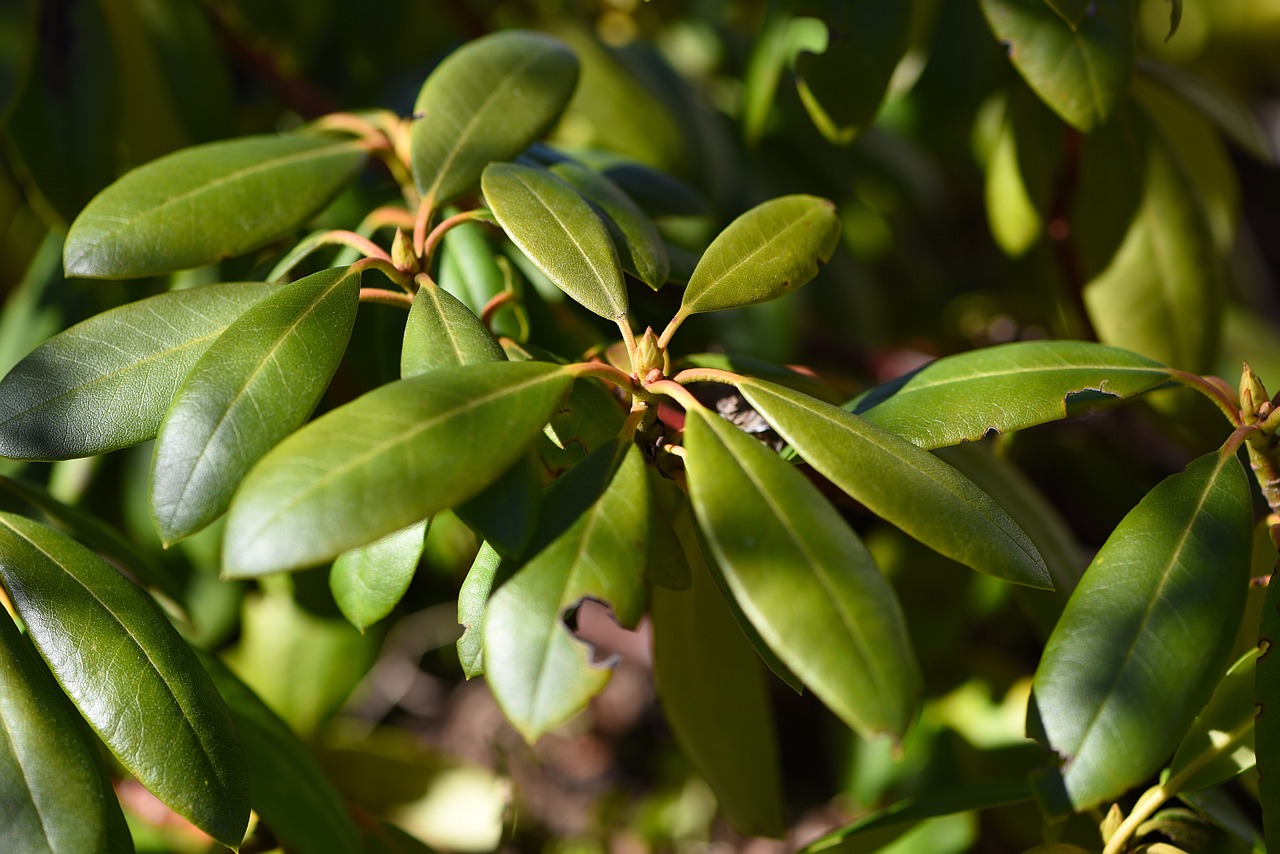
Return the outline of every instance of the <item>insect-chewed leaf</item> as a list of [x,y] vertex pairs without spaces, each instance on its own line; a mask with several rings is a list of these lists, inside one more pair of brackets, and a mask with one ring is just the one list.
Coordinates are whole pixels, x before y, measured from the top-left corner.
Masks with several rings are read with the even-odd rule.
[[289,850],[305,854],[358,854],[363,851],[358,830],[346,809],[341,796],[308,750],[289,727],[247,686],[214,657],[201,652],[200,660],[228,705],[246,752],[251,783],[250,798],[253,807],[277,838],[287,844]]
[[771,200],[753,208],[736,219],[716,237],[698,263],[686,288],[678,316],[751,305],[772,300],[801,287],[817,275],[820,264],[829,260],[839,241],[840,224],[833,203],[813,196],[793,195]]
[[857,501],[913,537],[942,554],[995,577],[1037,588],[1053,588],[1041,555],[1022,529],[994,500],[955,469],[905,439],[841,409],[786,388],[755,379],[745,379],[738,384],[744,396],[808,463]]
[[363,632],[369,626],[387,616],[405,594],[422,557],[429,520],[423,520],[386,536],[368,545],[345,552],[334,561],[329,577],[331,592],[338,607],[350,623]]
[[940,359],[915,372],[877,387],[844,407],[926,449],[980,439],[990,431],[1007,432],[1065,418],[1073,397],[1093,394],[1122,400],[1169,383],[1170,377],[1163,365],[1129,351],[1088,342],[1066,341],[1009,343]]
[[511,31],[496,33],[474,41],[450,55],[426,80],[417,98],[411,137],[411,165],[418,190],[435,204],[441,204],[475,186],[488,163],[512,158],[547,131],[555,122],[571,97],[578,79],[578,59],[568,47],[552,37],[539,33]]
[[1182,739],[1169,768],[1170,791],[1192,792],[1218,785],[1256,766],[1254,720],[1258,710],[1255,701],[1255,673],[1259,650],[1254,648],[1245,653],[1230,669],[1215,689],[1212,696]]
[[5,805],[0,821],[0,848],[7,851],[36,851],[63,854],[119,850],[108,845],[108,811],[121,812],[108,780],[100,771],[92,748],[81,735],[81,725],[38,655],[5,613],[0,613],[0,804]]
[[137,779],[180,815],[227,846],[239,846],[249,819],[248,775],[245,757],[227,707],[190,649],[154,603],[104,561],[69,537],[19,516],[0,512],[0,577],[33,642],[64,690],[102,740]]
[[1221,676],[1244,608],[1250,562],[1251,500],[1245,473],[1235,454],[1221,451],[1196,459],[1184,471],[1161,482],[1128,514],[1104,544],[1077,587],[1050,639],[1035,675],[1027,728],[1065,758],[1057,797],[1065,797],[1069,804],[1048,801],[1052,808],[1082,810],[1114,798],[1154,773],[1175,748]]
[[1011,62],[1035,92],[1068,123],[1085,132],[1106,121],[1126,95],[1133,64],[1131,9],[1128,0],[1096,0],[1074,24],[1043,0],[982,0],[981,6],[997,39],[1008,45]]
[[572,383],[572,376],[559,366],[540,362],[497,362],[442,369],[385,385],[313,421],[270,451],[246,477],[230,506],[224,542],[224,574],[229,577],[249,577],[319,564],[473,497],[514,463],[552,415]]
[[290,233],[318,211],[346,184],[365,159],[362,143],[348,138],[296,135],[251,137],[212,143],[170,154],[129,172],[93,199],[71,226],[63,252],[66,275],[96,278],[134,278],[192,268],[251,251]]
[[429,282],[416,293],[406,324],[401,357],[401,376],[407,379],[441,367],[505,360],[506,356],[494,338],[470,309],[447,291]]
[[603,222],[583,197],[568,183],[544,170],[508,163],[496,163],[485,169],[482,180],[484,195],[496,219],[510,238],[553,283],[576,301],[602,317],[616,321],[626,317],[628,301],[617,251]]
[[694,409],[686,420],[686,467],[694,512],[729,591],[768,646],[824,703],[860,734],[902,736],[916,711],[922,682],[897,597],[860,541],[836,511],[803,476],[771,451],[714,413]]
[[162,539],[168,545],[205,527],[224,511],[241,479],[262,455],[306,420],[323,394],[342,357],[355,322],[361,274],[352,268],[326,269],[277,290],[237,318],[195,364],[179,388],[158,431],[152,466],[151,510]]
[[[643,575],[650,520],[650,504],[645,467],[637,445],[621,441],[604,445],[556,483],[557,493],[607,484],[601,495],[493,594],[483,616],[483,656],[486,678],[497,701],[512,724],[531,742],[578,712],[608,683],[610,669],[591,664],[589,648],[571,635],[565,620],[586,597],[608,604],[622,626],[634,627],[643,612],[645,593]],[[549,503],[556,511],[573,502],[573,496],[568,501]],[[547,525],[552,531],[564,521],[550,518]]]
[[194,363],[233,320],[275,287],[264,283],[218,284],[159,295],[107,311],[58,334],[23,359],[0,383],[0,456],[22,459],[66,459],[96,455],[153,439],[174,393]]

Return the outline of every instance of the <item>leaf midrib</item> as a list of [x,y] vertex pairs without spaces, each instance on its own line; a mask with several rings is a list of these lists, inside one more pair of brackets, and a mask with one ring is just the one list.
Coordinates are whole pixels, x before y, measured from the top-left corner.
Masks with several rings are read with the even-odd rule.
[[[815,213],[815,208],[810,208],[794,219],[769,239],[758,245],[750,252],[722,271],[694,293],[692,297],[687,301],[690,311],[698,311],[697,305],[698,301],[703,299],[715,288],[729,278],[741,267],[769,248],[778,241],[783,239],[794,229],[799,227]],[[695,284],[692,280],[686,288],[686,294],[691,292]]]

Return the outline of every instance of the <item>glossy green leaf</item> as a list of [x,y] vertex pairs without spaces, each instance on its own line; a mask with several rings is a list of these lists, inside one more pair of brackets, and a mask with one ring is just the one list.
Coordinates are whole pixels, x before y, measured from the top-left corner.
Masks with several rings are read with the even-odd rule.
[[425,375],[387,384],[317,419],[275,447],[251,470],[231,503],[224,542],[224,574],[228,577],[247,577],[316,565],[473,497],[514,462],[546,423],[571,385],[573,377],[557,366],[538,362],[497,362],[440,369]]
[[[499,255],[482,227],[474,223],[464,223],[449,230],[444,236],[440,252],[440,264],[437,279],[440,286],[451,293],[467,306],[475,315],[480,316],[488,302],[496,295],[516,285],[506,260],[499,261]],[[491,319],[490,325],[494,334],[524,340],[527,336],[527,329],[523,334],[515,305],[498,309]]]
[[1027,535],[994,500],[949,465],[901,437],[844,410],[777,385],[746,378],[737,385],[742,394],[782,437],[813,467],[849,495],[872,511],[937,552],[995,577],[1041,589],[1053,589],[1046,565]]
[[745,138],[750,143],[756,143],[764,133],[769,118],[777,102],[777,88],[783,73],[802,49],[808,48],[814,53],[822,53],[830,40],[826,27],[820,19],[803,17],[793,18],[785,13],[769,15],[753,42],[752,51],[744,77],[744,89],[742,122]]
[[1068,341],[1009,343],[939,359],[919,370],[877,387],[844,407],[926,449],[979,439],[991,432],[1008,432],[1068,417],[1070,403],[1099,398],[1125,399],[1165,384],[1169,379],[1165,367],[1136,353],[1088,342]]
[[1216,355],[1221,336],[1224,270],[1214,247],[1212,231],[1200,199],[1173,152],[1143,117],[1133,116],[1127,155],[1132,168],[1144,176],[1140,206],[1111,262],[1085,286],[1084,301],[1101,341],[1135,351],[1181,369],[1197,372],[1208,370]]
[[406,324],[401,359],[401,376],[407,378],[426,373],[437,368],[502,360],[507,359],[498,343],[472,311],[449,292],[431,282],[417,291]]
[[655,225],[630,197],[608,178],[590,169],[566,160],[551,167],[550,171],[569,183],[603,214],[602,218],[612,236],[622,267],[656,291],[667,281],[669,266],[665,245]]
[[686,468],[694,510],[727,588],[770,648],[840,718],[865,737],[884,733],[901,737],[916,712],[922,680],[897,599],[864,547],[836,511],[803,476],[768,449],[713,412],[693,410],[686,421]]
[[262,283],[223,284],[164,294],[122,306],[89,319],[57,335],[28,355],[0,383],[0,456],[24,459],[65,459],[96,455],[153,439],[174,392],[200,356],[234,319],[271,291],[273,286]]
[[1107,120],[1126,95],[1133,64],[1132,24],[1129,0],[1099,0],[1090,4],[1074,26],[1043,0],[981,0],[982,9],[996,38],[1007,46],[1013,65],[1042,100],[1071,125],[1086,133]]
[[262,820],[289,850],[304,854],[357,854],[363,851],[358,830],[348,813],[341,797],[311,754],[285,722],[270,709],[254,692],[213,656],[201,652],[200,659],[230,709],[248,760],[251,804]]
[[618,321],[626,317],[628,301],[617,251],[603,222],[583,197],[568,183],[546,171],[509,163],[497,163],[485,169],[482,180],[484,195],[496,219],[510,238],[535,265],[559,288],[579,303],[606,319]]
[[572,636],[566,622],[585,597],[608,604],[621,625],[634,628],[643,612],[645,598],[644,571],[650,512],[646,470],[638,447],[628,441],[605,445],[558,482],[560,491],[576,488],[580,481],[608,483],[602,494],[571,525],[536,554],[493,594],[484,613],[483,655],[486,680],[504,714],[530,743],[581,710],[609,682],[610,667],[592,664],[589,647]]
[[163,543],[170,544],[200,530],[224,512],[242,478],[264,453],[306,421],[322,396],[345,351],[356,318],[361,274],[350,267],[324,270],[274,291],[237,318],[199,359],[176,392],[157,434],[152,467],[151,510]]
[[483,674],[483,626],[485,611],[494,588],[506,580],[512,568],[512,562],[508,561],[504,570],[503,566],[504,560],[492,546],[485,541],[481,546],[467,575],[458,593],[458,621],[464,630],[457,642],[457,650],[460,663],[467,680]]
[[411,133],[411,163],[417,189],[437,206],[474,187],[489,162],[512,159],[554,125],[572,95],[578,80],[578,62],[571,49],[548,35],[510,30],[475,40],[447,57],[425,81],[414,107],[415,120]]
[[1255,648],[1244,655],[1231,667],[1182,739],[1168,770],[1167,790],[1178,792],[1192,792],[1218,785],[1253,768],[1256,764],[1254,723],[1257,710],[1255,699],[1255,673],[1259,650]]
[[19,516],[0,514],[0,578],[34,642],[68,696],[123,765],[173,810],[227,846],[238,847],[247,825],[249,814],[247,763],[228,709],[192,652],[155,604],[94,553],[64,535]]
[[817,275],[820,264],[829,260],[838,244],[840,225],[832,202],[811,196],[795,195],[774,199],[753,208],[736,219],[716,237],[700,260],[686,288],[678,317],[766,302],[799,288]]
[[[1252,524],[1251,498],[1244,470],[1234,454],[1215,452],[1194,460],[1184,472],[1164,480],[1128,514],[1104,544],[1077,587],[1049,641],[1036,672],[1027,729],[1064,758],[1058,794],[1076,811],[1113,799],[1154,773],[1173,751],[1223,672],[1244,604],[1249,574],[1249,547]],[[1068,806],[1049,799],[1051,810]]]
[[1255,745],[1259,778],[1258,797],[1262,813],[1262,823],[1265,835],[1272,846],[1280,839],[1280,650],[1280,566],[1271,575],[1259,626],[1259,645],[1262,652],[1256,663],[1256,701],[1259,708],[1255,723]]
[[986,211],[993,236],[1002,250],[1011,257],[1021,256],[1041,239],[1050,216],[1063,156],[1063,132],[1060,121],[1037,99],[1021,87],[1008,100],[1002,125],[987,163],[985,190]]
[[1182,67],[1144,59],[1138,62],[1137,69],[1142,76],[1155,82],[1177,96],[1212,122],[1238,145],[1260,161],[1272,164],[1276,163],[1276,154],[1264,128],[1245,102],[1233,92]]
[[329,577],[330,589],[339,608],[350,623],[363,632],[369,626],[387,616],[405,594],[416,571],[424,549],[428,519],[387,535],[368,545],[345,552],[334,561]]
[[785,830],[777,741],[765,672],[749,641],[742,633],[708,569],[687,513],[674,535],[691,571],[691,589],[682,593],[654,588],[651,606],[654,640],[654,679],[665,717],[682,750],[713,790],[726,817],[742,834],[778,836]]
[[0,850],[56,854],[132,850],[108,844],[108,812],[121,810],[109,783],[98,766],[92,746],[81,736],[81,725],[39,657],[6,614],[0,612]]
[[294,135],[247,137],[202,145],[162,157],[128,173],[93,199],[72,224],[63,250],[66,275],[96,278],[134,278],[192,268],[248,252],[289,234],[323,207],[351,178],[364,161],[363,144],[347,138]]

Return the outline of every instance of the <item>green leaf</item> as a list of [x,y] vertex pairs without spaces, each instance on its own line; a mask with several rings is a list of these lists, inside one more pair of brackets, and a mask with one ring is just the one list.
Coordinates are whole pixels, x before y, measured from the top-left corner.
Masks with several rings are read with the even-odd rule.
[[745,378],[737,386],[748,401],[811,466],[867,508],[941,554],[994,577],[1042,589],[1053,589],[1045,563],[1026,534],[993,499],[953,468],[907,440],[849,412],[778,385]]
[[446,290],[428,282],[416,293],[406,324],[401,359],[401,375],[405,378],[419,375],[441,367],[505,360],[506,356],[494,338],[471,310]]
[[794,195],[774,199],[757,206],[737,218],[716,237],[698,263],[687,286],[677,317],[756,304],[775,299],[804,285],[819,273],[819,264],[829,260],[839,241],[840,224],[832,202],[812,196]]
[[1071,402],[1101,397],[1123,399],[1157,388],[1170,380],[1166,368],[1148,358],[1113,347],[1078,341],[1038,341],[1010,343],[942,358],[917,371],[876,388],[844,406],[854,412],[926,449],[981,439],[990,432],[1008,432],[1068,417]]
[[10,112],[27,79],[40,43],[39,29],[40,7],[38,0],[17,0],[6,5],[0,13],[0,44],[4,49],[0,51],[0,129],[4,126]]
[[314,421],[271,450],[246,477],[230,506],[224,543],[224,574],[228,577],[248,577],[316,565],[473,497],[513,464],[551,416],[571,385],[573,377],[558,366],[537,362],[497,362],[442,369],[385,385]]
[[1170,765],[1166,787],[1171,792],[1192,792],[1218,785],[1255,767],[1255,674],[1259,650],[1255,648],[1248,651],[1231,667],[1182,739]]
[[216,285],[164,294],[121,306],[77,324],[46,342],[21,361],[0,383],[0,456],[22,459],[64,459],[92,456],[153,439],[175,390],[195,362],[232,321],[274,288],[262,282]]
[[570,184],[546,171],[509,163],[496,163],[485,169],[482,180],[484,195],[497,221],[515,244],[555,285],[579,303],[606,319],[620,321],[626,318],[628,301],[617,251],[603,222],[590,205]]
[[458,593],[458,623],[465,629],[457,642],[457,650],[460,663],[467,680],[483,674],[483,630],[484,618],[489,599],[494,589],[509,577],[513,561],[507,561],[504,572],[504,560],[489,543],[483,542]]
[[596,208],[611,235],[622,267],[656,291],[668,280],[669,266],[665,245],[655,225],[630,197],[608,178],[590,169],[566,160],[551,167],[550,171],[568,182],[589,202]]
[[1243,149],[1263,163],[1276,164],[1276,154],[1265,129],[1244,101],[1234,92],[1184,68],[1141,58],[1137,65],[1138,74],[1162,87],[1202,114]]
[[[588,646],[573,637],[566,622],[586,597],[608,604],[621,625],[634,628],[643,612],[645,593],[643,574],[649,530],[650,503],[645,466],[638,447],[630,441],[622,440],[603,446],[557,483],[557,497],[585,482],[585,490],[601,482],[608,483],[601,496],[492,595],[483,619],[483,658],[487,682],[507,718],[530,743],[581,710],[609,682],[610,668],[592,663]],[[549,509],[563,510],[563,503],[548,500]]]
[[[482,539],[504,554],[516,556],[523,555],[535,532],[540,512],[542,477],[542,471],[537,451],[530,448],[502,475],[474,497],[453,508],[458,517]],[[547,445],[546,439],[539,438],[537,445]]]
[[350,623],[361,631],[390,614],[407,590],[422,557],[429,520],[423,520],[386,536],[368,545],[345,552],[334,561],[329,577],[330,589],[339,608]]
[[[1252,520],[1251,500],[1245,473],[1234,453],[1208,453],[1154,488],[1120,523],[1086,571],[1047,644],[1035,676],[1027,729],[1064,757],[1058,797],[1065,797],[1075,812],[1115,798],[1155,772],[1175,748],[1222,674],[1243,609],[1248,582]],[[1066,807],[1050,798],[1050,809]]]
[[1259,627],[1259,645],[1261,652],[1256,664],[1255,697],[1259,708],[1255,724],[1255,746],[1259,779],[1258,797],[1262,813],[1262,825],[1269,844],[1274,846],[1280,838],[1280,654],[1277,650],[1280,643],[1280,565],[1271,574]]
[[1086,133],[1107,120],[1126,95],[1133,64],[1132,24],[1129,0],[1098,0],[1089,4],[1075,26],[1042,0],[980,0],[984,14],[997,39],[1008,46],[1010,60],[1032,89],[1067,123]]
[[686,467],[693,509],[714,555],[725,585],[769,647],[840,718],[865,737],[886,733],[901,737],[915,713],[921,690],[921,676],[910,645],[901,609],[891,588],[844,520],[804,477],[766,448],[714,413],[694,409],[686,420]]
[[987,163],[985,197],[987,214],[993,236],[1002,250],[1011,257],[1021,256],[1041,239],[1050,216],[1063,156],[1063,131],[1059,120],[1025,89],[1019,88],[1007,102],[1004,120]]
[[411,137],[411,165],[418,191],[435,206],[473,188],[489,162],[511,159],[549,130],[566,106],[577,84],[579,63],[570,48],[550,36],[528,32],[512,31],[493,34],[472,42],[447,57],[426,80],[416,100]]
[[362,850],[359,831],[351,818],[341,797],[311,754],[285,722],[224,665],[211,655],[199,653],[200,660],[229,707],[248,760],[251,805],[277,838],[299,854],[359,854]]
[[101,771],[92,746],[81,736],[81,725],[39,657],[6,614],[0,612],[0,804],[4,804],[0,827],[0,850],[56,854],[124,850],[108,844],[109,813],[114,812],[121,823],[120,808],[110,784]]
[[95,554],[62,534],[16,515],[0,513],[0,577],[32,640],[65,691],[101,739],[136,778],[176,812],[228,847],[239,847],[249,818],[248,777],[245,757],[226,706],[192,652],[152,601]]
[[96,278],[133,278],[193,268],[251,251],[288,235],[314,215],[349,181],[365,159],[362,143],[346,138],[294,135],[252,137],[206,144],[164,156],[128,173],[97,195],[74,221],[63,249],[66,275]]
[[645,576],[650,583],[673,590],[688,590],[692,585],[690,560],[687,550],[678,537],[676,524],[690,515],[690,508],[686,497],[673,481],[661,475],[654,467],[649,472],[649,489],[652,500],[651,513],[651,532],[646,563]]
[[[439,285],[463,302],[475,315],[480,316],[488,302],[495,296],[515,286],[507,260],[499,261],[497,252],[482,228],[474,223],[464,223],[450,229],[444,236],[440,251],[440,263],[437,279]],[[492,317],[490,325],[494,334],[524,340],[528,332],[521,333],[521,324],[515,306],[507,306],[498,310]]]
[[654,678],[664,714],[682,751],[711,787],[727,819],[743,834],[779,837],[785,830],[777,743],[765,671],[749,640],[742,633],[708,569],[687,513],[675,532],[691,574],[691,589],[683,593],[654,588],[652,595]]
[[742,122],[744,135],[748,143],[754,144],[763,136],[769,117],[777,102],[777,86],[784,70],[791,65],[801,49],[810,48],[815,54],[825,50],[829,42],[829,34],[823,22],[813,18],[792,18],[785,14],[773,14],[767,18],[753,42],[752,51],[744,77],[744,89]]
[[343,355],[356,318],[361,274],[351,267],[324,270],[274,291],[237,318],[199,359],[176,392],[158,432],[152,466],[151,511],[162,540],[167,545],[200,530],[224,512],[242,478],[265,452],[306,421],[324,392]]

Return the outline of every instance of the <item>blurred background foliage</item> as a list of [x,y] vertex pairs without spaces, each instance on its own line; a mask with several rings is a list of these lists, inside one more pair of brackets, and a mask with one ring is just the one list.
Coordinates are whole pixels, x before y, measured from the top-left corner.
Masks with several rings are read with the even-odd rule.
[[[891,0],[860,3],[746,0],[278,0],[5,0],[0,18],[0,373],[57,330],[147,291],[264,275],[280,248],[158,281],[120,283],[64,280],[60,247],[66,226],[93,195],[127,169],[188,144],[289,128],[332,111],[386,106],[405,116],[433,64],[464,41],[506,26],[548,30],[572,45],[584,65],[580,86],[553,140],[603,159],[625,157],[662,169],[696,190],[628,186],[685,252],[684,268],[731,217],[768,197],[804,191],[835,200],[844,224],[843,247],[814,284],[780,302],[691,319],[683,343],[812,368],[847,396],[940,355],[1013,340],[1127,336],[1119,303],[1090,308],[1084,289],[1092,261],[1070,241],[1133,215],[1151,153],[1092,172],[1085,152],[1105,150],[1107,126],[1082,136],[1053,114],[1019,76],[975,0]],[[339,618],[322,569],[252,585],[217,581],[219,526],[162,551],[146,510],[149,445],[93,460],[0,466],[117,525],[131,547],[179,578],[192,642],[217,651],[311,744],[357,811],[392,819],[424,841],[447,850],[644,851],[783,850],[909,795],[975,779],[1018,778],[1043,757],[1022,735],[1029,678],[1055,613],[1029,609],[1012,588],[955,567],[854,507],[844,508],[899,589],[930,695],[919,728],[901,751],[857,740],[812,698],[774,686],[792,832],[786,843],[746,842],[717,818],[714,797],[675,748],[653,699],[646,635],[624,636],[584,608],[581,630],[624,661],[592,712],[530,749],[505,723],[480,682],[464,683],[456,658],[456,591],[478,545],[468,528],[447,514],[432,524],[424,564],[395,617],[361,635]],[[1206,222],[1205,275],[1219,281],[1201,315],[1130,346],[1232,379],[1247,358],[1264,382],[1280,383],[1280,180],[1273,163],[1280,125],[1280,5],[1272,0],[1184,0],[1179,31],[1169,40],[1169,0],[1135,0],[1133,96],[1188,167],[1190,213],[1150,200],[1180,246],[1197,237],[1176,232],[1178,220]],[[1221,442],[1222,425],[1208,405],[1179,394],[950,452],[949,461],[1044,524],[1062,565],[1080,570],[1117,522],[1158,480]],[[899,824],[843,849],[905,852],[1012,851],[1041,842],[1040,817],[1026,805]],[[363,308],[351,350],[323,406],[331,406],[394,376],[401,315],[380,305]],[[156,809],[139,786],[120,785],[141,850],[202,850],[205,844]],[[534,312],[534,340],[578,352],[597,343],[601,330],[556,303],[553,288]],[[323,214],[325,225],[348,228],[394,186],[374,171]],[[632,301],[642,322],[661,323],[679,304],[676,288]],[[1248,776],[1203,809],[1224,822],[1250,805]],[[1192,72],[1210,109],[1193,110],[1164,79]],[[833,33],[856,33],[854,50],[831,50]],[[28,506],[33,498],[0,490],[0,506]],[[1215,103],[1235,117],[1210,123]],[[1270,571],[1263,545],[1255,575]]]

